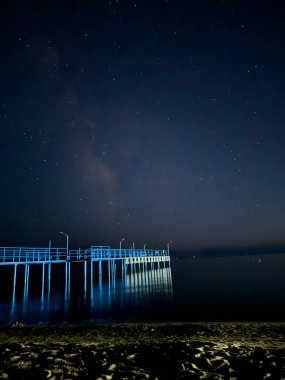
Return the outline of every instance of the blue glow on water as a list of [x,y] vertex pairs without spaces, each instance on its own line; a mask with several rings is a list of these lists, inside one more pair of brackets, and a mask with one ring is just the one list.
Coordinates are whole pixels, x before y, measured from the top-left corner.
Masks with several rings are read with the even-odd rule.
[[[118,263],[109,263],[109,269],[106,261],[100,265],[96,262],[91,270],[90,263],[72,263],[66,270],[65,263],[50,266],[46,264],[44,269],[45,277],[43,282],[43,269],[41,265],[31,265],[28,269],[24,264],[13,267],[0,268],[0,323],[5,324],[17,320],[28,323],[88,323],[119,321],[171,320],[175,321],[224,320],[274,320],[285,321],[285,254],[274,255],[201,258],[195,257],[175,260],[171,259],[171,267],[162,263],[139,263],[122,266]],[[70,271],[70,278],[64,275]],[[41,286],[44,282],[44,292]]]
[[[13,282],[10,281],[11,288],[6,284],[7,290],[12,296],[11,300],[8,299],[0,304],[0,323],[8,323],[14,320],[18,320],[25,323],[76,322],[86,321],[128,319],[137,318],[137,309],[143,307],[147,309],[152,307],[152,303],[158,301],[166,305],[172,300],[172,288],[171,269],[168,263],[161,266],[142,263],[125,265],[121,262],[117,263],[112,261],[92,263],[88,262],[58,264],[54,266],[49,264],[35,265],[14,265],[13,270]],[[6,277],[10,278],[12,273],[11,268],[6,268]]]

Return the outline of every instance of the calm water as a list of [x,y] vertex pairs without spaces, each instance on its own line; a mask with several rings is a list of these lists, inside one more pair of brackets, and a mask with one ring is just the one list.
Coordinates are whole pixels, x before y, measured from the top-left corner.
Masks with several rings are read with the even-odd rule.
[[87,278],[84,280],[84,263],[72,263],[71,268],[70,292],[65,285],[65,264],[52,265],[50,286],[48,280],[48,266],[45,267],[45,281],[42,287],[42,267],[30,265],[28,286],[24,287],[24,266],[18,266],[16,287],[13,294],[13,267],[0,267],[0,323],[5,324],[17,319],[26,323],[48,323],[52,322],[63,323],[133,321],[150,321],[154,320],[167,321],[240,320],[285,320],[285,254],[275,255],[218,258],[198,258],[172,259],[170,268],[161,264],[152,268],[143,264],[129,265],[127,271],[123,271],[118,263],[112,277],[108,275],[107,264],[103,265],[103,273],[101,281],[98,270],[98,264],[94,264],[93,279],[93,287],[90,281],[90,264],[87,270]]

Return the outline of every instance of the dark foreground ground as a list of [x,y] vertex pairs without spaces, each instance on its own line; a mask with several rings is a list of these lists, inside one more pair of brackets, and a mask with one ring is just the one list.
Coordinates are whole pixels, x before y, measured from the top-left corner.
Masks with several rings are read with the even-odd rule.
[[285,323],[189,323],[159,324],[132,324],[84,326],[21,326],[0,328],[0,378],[21,379],[117,379],[277,379],[285,379]]

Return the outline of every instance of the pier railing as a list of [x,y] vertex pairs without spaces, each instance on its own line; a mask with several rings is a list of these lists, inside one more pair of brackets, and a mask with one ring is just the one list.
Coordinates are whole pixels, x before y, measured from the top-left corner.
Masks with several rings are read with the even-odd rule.
[[83,259],[95,260],[122,259],[136,257],[146,257],[150,256],[154,257],[161,256],[168,256],[169,254],[168,250],[139,249],[112,249],[109,247],[92,246],[92,247],[87,249],[69,250],[69,256],[70,260],[85,260]]
[[169,256],[169,250],[139,249],[132,249],[134,248],[126,249],[112,249],[107,246],[91,246],[90,248],[84,249],[69,250],[67,255],[67,248],[53,248],[49,247],[45,248],[25,247],[0,247],[0,265],[18,264],[57,263],[80,260],[96,261],[101,260],[121,260],[129,258],[160,257]]
[[44,262],[61,262],[66,261],[67,253],[66,248],[49,248],[21,247],[0,247],[0,265],[14,263],[25,263],[29,262],[30,263],[35,262],[33,263]]

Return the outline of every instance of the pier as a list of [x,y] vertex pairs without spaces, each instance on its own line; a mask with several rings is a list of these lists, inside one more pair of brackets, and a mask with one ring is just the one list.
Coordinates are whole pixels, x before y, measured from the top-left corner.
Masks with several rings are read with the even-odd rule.
[[[33,285],[41,288],[40,300],[42,309],[49,307],[51,293],[52,281],[64,281],[64,302],[66,311],[68,311],[70,298],[72,278],[76,286],[82,289],[82,300],[92,309],[97,302],[102,303],[103,286],[106,287],[110,305],[112,296],[116,291],[116,285],[118,281],[125,290],[125,296],[135,295],[139,298],[139,292],[145,287],[148,291],[153,292],[160,287],[164,287],[164,291],[170,294],[172,290],[169,249],[164,250],[125,248],[114,249],[107,246],[93,246],[81,249],[54,248],[55,247],[0,247],[0,268],[14,267],[11,273],[13,277],[11,293],[11,319],[15,311],[16,299],[19,295],[19,288],[22,295],[23,313],[24,315],[28,303],[31,271],[40,273],[41,282]],[[82,283],[77,283],[76,273],[80,273]],[[61,279],[58,278],[56,267],[60,268]]]

